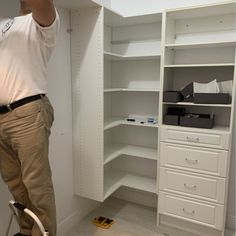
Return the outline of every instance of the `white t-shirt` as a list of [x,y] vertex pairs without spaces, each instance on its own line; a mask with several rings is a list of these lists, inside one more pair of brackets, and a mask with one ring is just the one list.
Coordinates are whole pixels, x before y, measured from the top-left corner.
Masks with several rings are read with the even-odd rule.
[[59,25],[60,25],[58,12],[56,14],[56,18],[53,24],[48,27],[42,27],[33,19],[32,14],[16,17],[13,19],[0,19],[0,105],[6,105],[23,98],[39,94],[47,94],[47,65],[53,50],[59,30]]

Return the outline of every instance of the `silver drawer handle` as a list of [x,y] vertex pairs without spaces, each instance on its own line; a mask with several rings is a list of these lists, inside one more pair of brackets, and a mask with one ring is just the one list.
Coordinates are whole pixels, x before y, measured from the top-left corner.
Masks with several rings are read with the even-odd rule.
[[187,141],[192,142],[197,142],[197,144],[200,140],[200,138],[192,138],[188,136],[186,137]]
[[195,211],[194,210],[190,211],[188,211],[184,208],[183,207],[183,212],[187,214],[194,215],[195,213]]
[[198,164],[198,160],[193,160],[186,158],[185,157],[185,161],[192,164]]
[[197,186],[195,185],[190,186],[185,183],[184,182],[184,187],[188,189],[191,189],[196,190],[197,188]]

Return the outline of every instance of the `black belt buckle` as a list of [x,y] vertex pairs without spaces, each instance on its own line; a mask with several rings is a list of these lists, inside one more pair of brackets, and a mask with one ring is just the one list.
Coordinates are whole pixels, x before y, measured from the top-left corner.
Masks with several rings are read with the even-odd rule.
[[12,111],[10,104],[6,106],[0,106],[0,113],[7,113],[11,111]]

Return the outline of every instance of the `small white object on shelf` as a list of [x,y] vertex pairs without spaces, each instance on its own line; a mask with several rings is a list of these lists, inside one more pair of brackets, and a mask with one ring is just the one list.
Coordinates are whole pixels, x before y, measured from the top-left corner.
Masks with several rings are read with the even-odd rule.
[[194,93],[219,93],[220,91],[216,80],[214,80],[208,83],[201,83],[195,82],[193,83],[193,87]]

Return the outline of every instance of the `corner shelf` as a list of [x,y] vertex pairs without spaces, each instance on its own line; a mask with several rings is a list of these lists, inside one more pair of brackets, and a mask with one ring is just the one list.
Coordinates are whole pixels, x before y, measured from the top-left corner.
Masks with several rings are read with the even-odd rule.
[[157,183],[156,179],[135,174],[131,174],[127,172],[113,169],[111,169],[104,174],[106,175],[105,182],[105,187],[104,185],[105,190],[104,199],[106,199],[117,190],[122,186],[128,187],[134,189],[143,191],[151,193],[157,194]]
[[112,9],[110,9],[106,7],[105,9],[104,7],[105,17],[105,25],[112,26],[112,27],[127,26],[138,24],[144,24],[156,22],[161,22],[162,20],[162,14],[161,12],[157,13],[144,15],[134,16],[125,16],[120,13],[117,12]]
[[114,61],[120,61],[137,60],[147,60],[156,59],[160,59],[161,56],[159,55],[136,55],[138,56],[130,55],[125,55],[109,52],[104,52],[104,55],[105,59],[111,60]]
[[104,91],[105,93],[114,92],[160,92],[160,89],[158,88],[108,88],[110,89],[105,89]]
[[160,126],[157,124],[152,124],[146,123],[142,124],[139,122],[135,122],[127,121],[121,118],[112,118],[108,120],[107,120],[104,125],[104,130],[106,130],[122,125],[128,125],[133,126],[146,127],[153,128],[157,128]]
[[182,49],[201,48],[221,47],[228,47],[232,46],[232,47],[236,45],[236,41],[220,41],[216,42],[208,42],[192,43],[188,43],[170,44],[166,44],[165,46],[166,48],[177,49],[175,50]]
[[130,145],[115,143],[117,144],[112,144],[109,146],[105,148],[105,158],[104,163],[105,165],[121,155],[126,155],[138,157],[147,159],[152,160],[157,160],[157,150],[153,148],[142,147],[140,146]]

